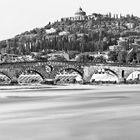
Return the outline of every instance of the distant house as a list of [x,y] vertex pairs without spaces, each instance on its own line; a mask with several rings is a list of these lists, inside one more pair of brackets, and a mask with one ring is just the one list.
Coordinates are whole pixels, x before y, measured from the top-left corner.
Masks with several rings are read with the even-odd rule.
[[55,34],[56,33],[56,29],[52,28],[48,29],[46,29],[46,34],[49,34],[47,35],[51,34]]
[[133,29],[134,27],[134,23],[127,23],[126,25],[128,29]]
[[100,58],[101,57],[105,59],[106,61],[108,58],[108,54],[107,53],[103,53],[97,52],[99,53],[95,53],[85,52],[87,53],[83,53],[77,54],[75,57],[76,62],[81,55],[86,55],[84,56],[88,55],[89,57]]
[[63,32],[59,32],[59,36],[66,36],[70,34],[68,31],[61,31]]
[[95,58],[100,57],[102,57],[107,60],[108,58],[108,54],[104,53],[101,53],[100,52],[93,54],[89,54],[89,56],[94,56]]
[[112,45],[114,46],[109,46],[109,50],[112,51],[117,51],[124,50],[124,47],[120,45]]
[[2,54],[1,57],[1,62],[17,62],[18,60],[18,55],[12,54]]
[[68,62],[69,60],[69,54],[64,52],[55,52],[53,53],[48,54],[49,58],[50,56],[50,61],[51,59],[56,57],[57,59],[57,56],[61,56],[64,57]]
[[124,38],[120,37],[118,41],[118,45],[115,45],[109,46],[109,50],[111,51],[115,51],[126,50],[128,49],[128,38]]
[[118,41],[118,45],[122,45],[123,46],[127,45],[127,39],[123,38],[120,38]]

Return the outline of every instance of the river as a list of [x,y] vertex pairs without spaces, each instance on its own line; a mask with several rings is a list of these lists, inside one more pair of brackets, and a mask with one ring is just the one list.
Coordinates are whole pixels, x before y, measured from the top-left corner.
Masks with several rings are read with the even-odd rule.
[[15,89],[15,87],[7,88],[1,87],[0,94],[0,140],[139,140],[140,138],[139,127],[140,129],[140,85],[105,85],[97,86],[93,85],[89,86],[83,85],[73,85],[69,86],[47,87],[39,88],[33,88],[31,89],[26,87],[21,89],[21,88]]

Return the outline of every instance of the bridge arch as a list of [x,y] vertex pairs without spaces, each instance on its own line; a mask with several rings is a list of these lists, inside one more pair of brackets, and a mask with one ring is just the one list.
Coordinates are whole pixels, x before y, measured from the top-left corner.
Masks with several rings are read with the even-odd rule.
[[136,79],[140,80],[140,70],[137,70],[133,71],[127,74],[126,79],[127,81],[131,80],[135,80]]
[[[6,80],[5,78],[9,79],[9,81],[7,81],[8,82],[7,84],[10,84],[12,80],[12,77],[7,72],[4,72],[4,71],[0,71],[0,74],[2,76],[2,75],[5,76],[5,77],[2,77],[2,79],[1,79],[1,77],[0,78],[1,80],[4,80],[5,79]],[[4,79],[3,78],[4,78]],[[4,82],[4,81],[3,82]],[[6,81],[5,81],[6,82]]]
[[78,69],[71,67],[63,67],[62,69],[58,70],[56,74],[55,73],[55,77],[56,83],[69,83],[67,84],[72,83],[79,83],[83,82],[83,75],[82,71],[81,71]]
[[[21,85],[24,84],[39,84],[44,81],[45,77],[45,76],[42,72],[35,68],[26,68],[22,70],[19,75],[17,79],[19,85],[20,83]],[[34,73],[29,73],[29,72],[33,72]]]
[[109,71],[119,78],[118,74],[114,71],[108,68],[103,69],[106,71]]
[[65,67],[61,69],[60,69],[57,74],[63,72],[61,71],[72,70],[76,72],[83,78],[83,72],[82,72],[78,69],[70,67]]
[[18,75],[18,77],[23,73],[27,71],[32,71],[36,73],[41,76],[44,81],[45,77],[45,74],[40,70],[36,68],[32,68],[34,67],[30,68],[26,68],[21,71],[20,72]]
[[105,82],[119,82],[119,77],[117,73],[111,69],[109,68],[105,68],[101,67],[101,68],[96,69],[91,77],[90,82],[96,81]]

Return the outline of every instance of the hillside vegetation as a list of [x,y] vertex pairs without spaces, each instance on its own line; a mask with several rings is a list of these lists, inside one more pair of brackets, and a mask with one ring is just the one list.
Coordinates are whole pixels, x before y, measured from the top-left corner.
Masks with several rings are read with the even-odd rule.
[[94,18],[87,20],[79,21],[75,21],[69,20],[65,21],[62,19],[53,23],[49,23],[45,26],[41,28],[36,28],[30,31],[27,31],[18,35],[13,38],[1,41],[0,44],[0,50],[2,54],[4,52],[9,54],[26,55],[30,55],[32,51],[33,52],[42,52],[42,51],[47,53],[54,50],[57,51],[62,51],[69,52],[67,51],[89,52],[100,52],[108,50],[110,45],[116,45],[117,43],[118,38],[123,37],[129,37],[129,44],[131,41],[132,43],[134,38],[138,38],[140,35],[140,18],[136,17],[137,16],[130,15],[124,16],[126,17],[120,16],[119,19],[117,14],[112,17],[111,13],[104,15],[94,13],[95,18]]

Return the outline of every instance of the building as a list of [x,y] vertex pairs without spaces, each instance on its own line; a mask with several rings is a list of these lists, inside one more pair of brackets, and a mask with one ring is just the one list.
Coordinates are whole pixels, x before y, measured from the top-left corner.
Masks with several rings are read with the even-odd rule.
[[73,17],[70,17],[62,18],[61,21],[83,21],[91,19],[95,18],[94,17],[94,15],[86,15],[86,13],[87,12],[83,11],[84,10],[80,7],[75,13]]
[[59,36],[68,36],[70,33],[67,31],[61,31],[63,32],[59,32]]
[[134,23],[127,23],[126,25],[128,29],[133,29],[134,27]]
[[48,57],[51,57],[47,60],[52,60],[57,58],[58,56],[62,57],[68,61],[69,61],[69,54],[64,52],[56,52],[48,54]]
[[56,34],[56,29],[52,28],[48,29],[46,29],[46,34],[51,35]]
[[123,38],[121,36],[117,42],[117,45],[109,46],[109,50],[112,51],[116,51],[129,50],[129,45],[128,38]]
[[86,20],[86,12],[83,11],[81,7],[80,7],[76,13],[75,11],[75,20],[79,21]]

